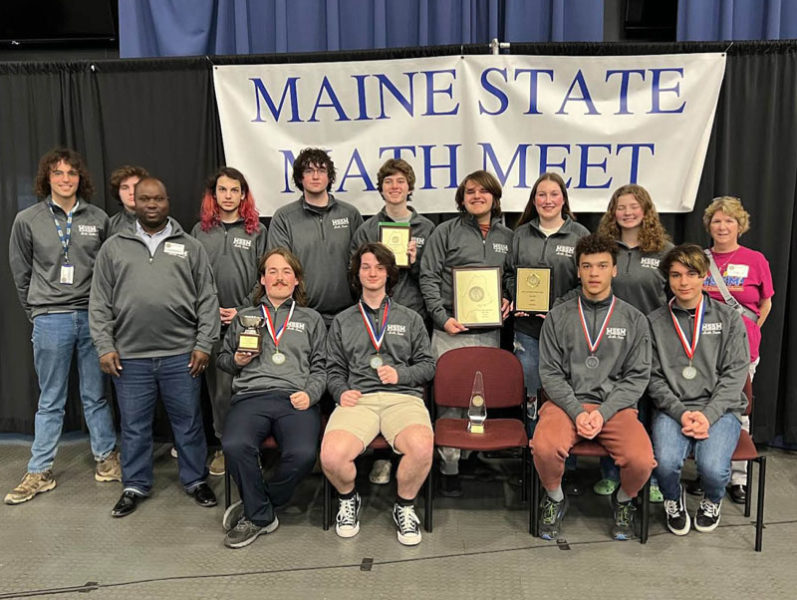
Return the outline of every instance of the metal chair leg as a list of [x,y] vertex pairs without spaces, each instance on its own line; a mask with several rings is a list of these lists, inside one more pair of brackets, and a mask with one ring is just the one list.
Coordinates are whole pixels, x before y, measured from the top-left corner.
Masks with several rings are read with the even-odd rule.
[[330,511],[331,513],[331,485],[328,479],[322,475],[323,479],[323,511],[322,526],[324,531],[329,530],[331,519]]
[[426,487],[425,492],[426,496],[425,503],[425,507],[424,524],[426,531],[431,533],[433,530],[433,505],[434,483],[433,479],[434,467],[434,460],[427,477],[425,487]]
[[746,472],[746,490],[744,508],[744,516],[749,517],[751,513],[752,470],[753,460],[749,460],[745,462],[747,467]]
[[642,498],[642,514],[640,526],[641,526],[640,535],[640,544],[646,544],[648,540],[650,513],[650,494],[651,480],[648,479],[642,490],[643,497]]
[[[759,464],[758,490],[757,504],[756,525],[755,552],[761,552],[762,548],[763,525],[764,513],[765,480],[766,476],[766,456],[759,456],[758,460]],[[751,488],[748,487],[747,495],[749,496]]]
[[[225,505],[225,509],[229,507],[231,503],[231,476],[229,467],[225,468],[224,481],[224,491]],[[229,463],[225,456],[225,465],[229,465]]]

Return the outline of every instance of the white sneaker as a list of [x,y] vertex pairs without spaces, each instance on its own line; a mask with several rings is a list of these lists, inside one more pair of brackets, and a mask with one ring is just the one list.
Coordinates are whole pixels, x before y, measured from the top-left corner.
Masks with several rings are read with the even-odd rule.
[[396,503],[393,510],[393,520],[396,525],[398,541],[403,545],[412,546],[419,544],[422,539],[420,528],[420,521],[415,512],[414,506],[402,506]]
[[361,500],[359,494],[355,493],[354,497],[350,499],[339,499],[339,508],[336,520],[336,532],[338,536],[345,538],[354,537],[359,531],[360,526],[359,519],[359,514],[361,506]]
[[369,480],[372,484],[381,485],[385,485],[389,483],[391,474],[392,464],[390,460],[380,459],[374,461],[372,468],[369,475]]

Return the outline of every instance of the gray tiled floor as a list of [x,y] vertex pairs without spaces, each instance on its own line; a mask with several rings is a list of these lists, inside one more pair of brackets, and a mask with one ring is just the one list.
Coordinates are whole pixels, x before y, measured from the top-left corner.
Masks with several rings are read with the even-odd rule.
[[[271,536],[262,537],[246,549],[232,551],[222,547],[221,506],[209,510],[198,507],[182,491],[176,478],[176,463],[161,446],[156,453],[156,490],[134,515],[113,520],[108,513],[120,494],[120,484],[98,484],[91,477],[92,462],[86,439],[62,444],[55,467],[57,488],[15,508],[0,504],[0,598],[21,597],[82,598],[77,592],[89,590],[88,598],[413,598],[506,598],[513,597],[600,598],[732,598],[794,599],[797,595],[797,563],[794,549],[797,538],[797,455],[770,451],[763,553],[753,553],[754,530],[738,506],[725,501],[720,529],[711,534],[692,533],[679,539],[665,531],[660,507],[656,507],[648,545],[608,540],[609,506],[589,492],[572,503],[564,531],[568,549],[527,535],[527,513],[502,470],[515,467],[509,461],[491,461],[478,478],[465,480],[465,499],[439,499],[435,504],[435,528],[417,548],[399,546],[389,514],[394,488],[358,485],[365,499],[361,534],[347,541],[321,529],[321,476],[311,475],[298,490],[296,505],[280,514],[281,527]],[[0,492],[6,493],[24,472],[29,444],[0,442]],[[598,476],[592,463],[585,462],[584,479]],[[221,500],[223,479],[213,477],[212,483]],[[374,560],[370,571],[361,568],[364,559]],[[363,471],[371,459],[362,459]]]

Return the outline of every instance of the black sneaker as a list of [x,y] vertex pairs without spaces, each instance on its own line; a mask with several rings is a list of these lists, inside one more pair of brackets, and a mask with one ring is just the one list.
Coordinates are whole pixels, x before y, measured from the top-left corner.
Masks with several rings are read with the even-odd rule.
[[614,525],[611,531],[613,539],[622,541],[632,539],[635,535],[636,514],[637,510],[632,499],[622,503],[617,501],[617,491],[612,496],[612,503],[614,515]]
[[713,531],[718,526],[721,515],[720,513],[721,503],[714,503],[704,496],[701,500],[695,519],[695,530],[705,533]]
[[556,540],[559,536],[561,525],[568,508],[567,495],[560,501],[555,501],[545,492],[540,508],[541,513],[540,522],[540,538],[547,540]]
[[422,536],[420,529],[420,521],[416,514],[413,505],[403,506],[396,503],[393,509],[393,519],[397,529],[397,536],[400,543],[409,546],[417,545],[421,542]]
[[339,498],[339,509],[336,520],[336,532],[338,536],[346,538],[354,537],[359,531],[360,525],[359,518],[359,514],[361,506],[361,500],[359,494],[355,493],[353,497],[348,499]]
[[664,499],[664,507],[666,518],[667,528],[674,534],[680,536],[688,534],[691,526],[691,520],[687,510],[686,504],[685,491],[682,486],[680,495],[677,500],[672,500]]
[[259,526],[253,523],[244,517],[240,519],[236,525],[226,535],[224,541],[225,546],[235,549],[244,547],[255,541],[260,535],[270,533],[276,530],[279,525],[276,515],[274,520],[266,526]]
[[686,492],[691,495],[702,496],[704,492],[702,487],[702,483],[699,477],[694,480],[687,482],[686,487]]
[[463,492],[459,475],[448,475],[444,474],[440,476],[440,486],[439,491],[442,496],[449,497],[459,497],[463,496]]

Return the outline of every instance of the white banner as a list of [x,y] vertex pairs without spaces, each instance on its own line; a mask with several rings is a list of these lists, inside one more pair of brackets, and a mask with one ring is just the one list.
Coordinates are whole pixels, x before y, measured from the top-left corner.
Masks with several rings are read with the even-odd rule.
[[494,172],[504,187],[502,205],[504,211],[521,212],[528,201],[531,186],[542,171],[560,172],[568,185],[571,206],[575,212],[604,212],[613,190],[626,183],[638,183],[648,189],[660,212],[689,212],[693,209],[725,66],[725,54],[688,54],[680,55],[574,57],[515,56],[460,56],[360,62],[214,66],[214,83],[227,162],[246,175],[262,215],[268,215],[300,194],[292,180],[292,161],[303,147],[320,147],[329,151],[338,173],[331,192],[371,215],[384,204],[376,188],[376,172],[387,158],[402,157],[413,166],[417,179],[412,203],[420,213],[455,212],[454,191],[463,177],[478,168]]

